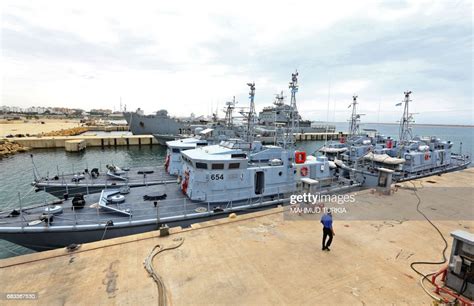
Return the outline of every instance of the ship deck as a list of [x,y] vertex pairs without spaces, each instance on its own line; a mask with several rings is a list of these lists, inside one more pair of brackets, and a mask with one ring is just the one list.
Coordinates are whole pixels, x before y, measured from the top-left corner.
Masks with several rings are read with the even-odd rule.
[[[75,173],[62,174],[50,176],[49,178],[42,177],[35,183],[36,187],[59,197],[62,197],[63,193],[68,193],[72,195],[79,193],[91,193],[98,192],[102,189],[107,188],[112,188],[119,186],[127,185],[131,187],[135,187],[155,185],[159,184],[175,182],[177,178],[167,173],[164,166],[159,166],[155,167],[149,167],[131,168],[121,176],[127,179],[126,181],[112,178],[107,175],[107,171],[102,171],[98,177],[94,178],[93,179],[89,173],[84,173],[83,169]],[[84,175],[84,179],[74,182],[72,178],[79,173]]]
[[[303,305],[326,304],[367,304],[371,305],[392,304],[430,304],[431,300],[423,291],[419,284],[420,277],[409,268],[412,261],[440,261],[443,243],[436,231],[416,213],[417,198],[411,181],[394,188],[392,196],[377,195],[370,190],[359,192],[353,220],[334,217],[335,236],[330,252],[323,252],[320,245],[321,233],[319,219],[306,219],[302,216],[287,217],[288,208],[280,208],[197,224],[187,229],[173,228],[169,237],[159,237],[158,231],[81,245],[77,251],[71,252],[61,249],[0,260],[0,279],[9,280],[2,285],[3,293],[36,293],[39,304],[102,304],[157,304],[159,289],[144,269],[143,262],[156,244],[166,247],[177,245],[176,238],[183,238],[184,242],[180,247],[160,253],[154,260],[154,268],[163,281],[169,302],[175,305],[202,304]],[[451,244],[450,232],[460,229],[472,232],[474,227],[473,212],[474,168],[463,171],[425,178],[414,182],[421,201],[421,209],[432,219]],[[396,211],[402,211],[413,216],[408,221],[390,214]],[[424,273],[439,270],[441,266],[418,266]],[[15,305],[31,304],[31,301],[15,301]]]
[[[71,195],[68,200],[49,204],[41,204],[27,208],[22,208],[22,215],[11,216],[11,211],[0,212],[0,232],[16,232],[20,231],[31,232],[47,232],[45,231],[103,228],[107,222],[112,221],[115,227],[135,225],[143,223],[163,223],[170,222],[193,216],[210,213],[216,209],[225,209],[242,207],[248,205],[258,206],[262,201],[279,198],[277,196],[251,199],[241,201],[214,203],[192,201],[182,193],[180,185],[174,183],[132,188],[131,187],[128,194],[123,194],[124,201],[120,203],[108,203],[105,209],[100,207],[99,203],[103,193],[95,193],[84,196],[85,204],[83,208],[73,208]],[[53,216],[53,222],[48,227],[45,222],[35,225],[27,224],[38,219],[45,213],[46,206],[52,208],[57,205],[61,205],[63,209],[62,213]],[[119,189],[108,188],[102,192],[119,192]],[[147,200],[143,197],[152,197]],[[223,198],[226,193],[222,192]],[[122,212],[129,212],[129,214],[121,213]]]

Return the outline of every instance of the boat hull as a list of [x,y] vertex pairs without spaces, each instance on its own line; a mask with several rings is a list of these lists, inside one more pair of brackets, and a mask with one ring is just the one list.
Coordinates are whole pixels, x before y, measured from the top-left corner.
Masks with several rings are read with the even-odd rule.
[[[46,228],[42,231],[20,231],[22,230],[7,232],[4,231],[0,232],[0,239],[6,240],[12,243],[37,251],[43,251],[65,247],[72,244],[81,244],[132,235],[158,230],[162,225],[166,225],[170,227],[177,227],[175,226],[188,227],[194,223],[208,221],[228,216],[231,211],[223,211],[214,213],[200,215],[195,217],[191,216],[174,220],[160,222],[155,219],[153,219],[148,222],[140,224],[131,224],[108,226],[106,229],[104,225],[89,229],[70,228],[65,230],[49,230]],[[271,203],[242,210],[236,209],[239,213],[244,214],[276,207],[284,203],[282,199],[278,201],[272,201]]]
[[151,115],[146,116],[131,112],[123,113],[131,132],[135,135],[148,135],[157,134],[178,135],[187,132],[189,129],[189,125],[182,122],[177,121],[176,119],[165,116]]

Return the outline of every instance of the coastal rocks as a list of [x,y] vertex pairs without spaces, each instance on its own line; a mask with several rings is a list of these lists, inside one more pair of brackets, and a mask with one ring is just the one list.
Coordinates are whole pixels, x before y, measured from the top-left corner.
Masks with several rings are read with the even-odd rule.
[[41,136],[74,136],[79,135],[83,133],[88,131],[88,128],[84,127],[73,127],[75,128],[63,129],[58,131],[54,131],[46,133],[42,133]]
[[10,155],[17,153],[29,151],[31,149],[28,147],[26,147],[18,143],[13,142],[5,140],[0,140],[0,159],[1,159]]

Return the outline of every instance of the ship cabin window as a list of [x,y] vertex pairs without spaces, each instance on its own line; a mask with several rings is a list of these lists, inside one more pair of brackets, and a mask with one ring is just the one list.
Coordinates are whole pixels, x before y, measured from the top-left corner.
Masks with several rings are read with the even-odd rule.
[[217,170],[224,169],[224,165],[223,163],[220,163],[216,164],[212,164],[212,168],[213,170]]
[[207,146],[207,143],[197,143],[197,146]]
[[173,148],[172,151],[174,153],[179,153],[180,151],[180,149],[178,148]]
[[230,163],[228,167],[230,169],[239,169],[240,165],[240,163]]
[[246,154],[244,153],[233,153],[235,154],[231,154],[231,158],[246,158]]
[[207,169],[207,165],[206,163],[196,162],[196,168],[199,169]]

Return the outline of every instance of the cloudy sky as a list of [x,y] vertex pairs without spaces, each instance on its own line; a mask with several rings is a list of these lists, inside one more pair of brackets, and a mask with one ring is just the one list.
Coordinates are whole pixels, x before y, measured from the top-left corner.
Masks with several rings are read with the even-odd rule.
[[216,108],[222,109],[225,103],[235,95],[241,107],[248,105],[247,81],[256,81],[256,110],[272,103],[275,94],[283,90],[288,94],[288,82],[295,68],[300,72],[300,90],[297,97],[299,109],[305,118],[316,120],[345,121],[349,115],[348,105],[353,94],[359,95],[360,108],[366,122],[395,122],[401,115],[401,109],[394,106],[402,99],[404,90],[413,90],[412,108],[419,123],[473,124],[472,80],[472,1],[439,0],[435,1],[348,1],[176,1],[25,1],[1,1],[1,44],[2,104],[25,107],[34,105],[119,109],[120,96],[129,109],[140,107],[149,113],[164,108],[174,115],[187,116],[192,112],[206,115]]

